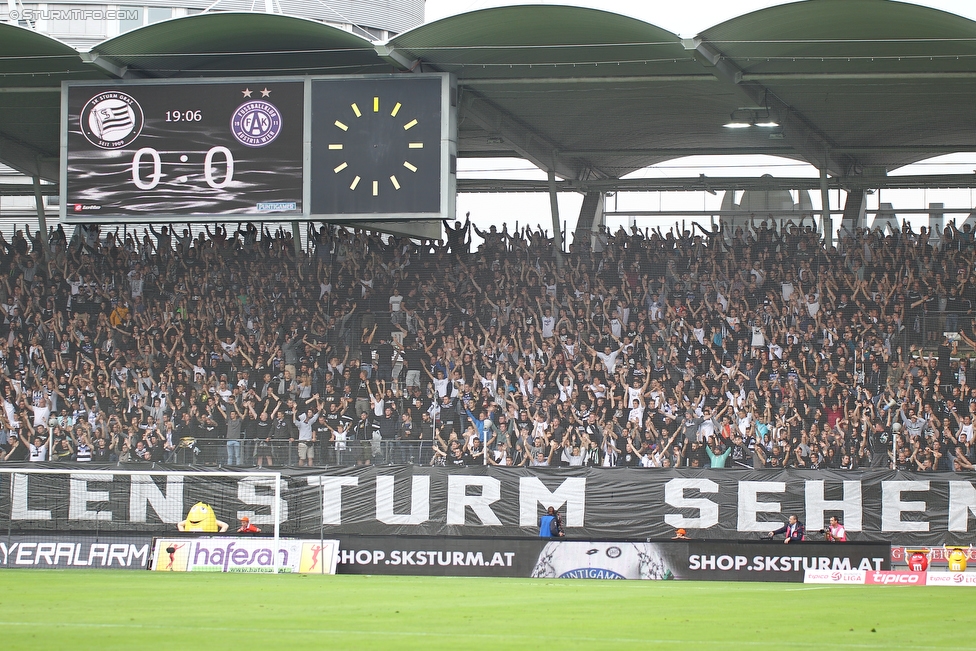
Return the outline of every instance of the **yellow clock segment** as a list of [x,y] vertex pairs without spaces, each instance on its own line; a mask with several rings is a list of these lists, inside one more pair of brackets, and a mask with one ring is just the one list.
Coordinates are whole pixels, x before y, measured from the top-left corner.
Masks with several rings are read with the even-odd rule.
[[[371,111],[364,112],[356,101],[351,102],[348,107],[349,115],[338,118],[334,121],[333,125],[336,131],[336,140],[342,140],[341,135],[349,132],[349,125],[343,119],[349,121],[363,119],[364,115],[375,114],[376,119],[400,120],[402,124],[402,131],[408,132],[419,124],[420,120],[416,116],[405,119],[400,115],[403,104],[399,102],[392,102],[388,115],[380,109],[384,103],[380,96],[373,96],[371,102]],[[407,138],[402,167],[410,173],[417,174],[419,167],[409,160],[410,150],[424,149],[424,141]],[[355,173],[358,170],[350,170],[350,180],[348,186],[349,191],[356,191],[363,177]],[[388,179],[393,191],[401,190],[401,181],[395,173],[389,175]],[[367,187],[371,188],[371,193],[374,197],[379,196],[381,189],[381,180],[374,179]],[[344,160],[333,167],[333,174],[339,174],[349,170],[349,164]],[[327,145],[330,151],[344,151],[347,145],[342,142],[334,142]],[[382,179],[385,187],[386,179]]]

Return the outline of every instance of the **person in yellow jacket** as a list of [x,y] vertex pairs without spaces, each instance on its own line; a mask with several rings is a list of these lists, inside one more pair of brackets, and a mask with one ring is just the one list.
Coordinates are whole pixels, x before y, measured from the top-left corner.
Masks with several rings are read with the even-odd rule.
[[110,314],[109,319],[110,324],[114,327],[119,327],[129,319],[130,311],[127,302],[119,302],[117,306],[112,311]]

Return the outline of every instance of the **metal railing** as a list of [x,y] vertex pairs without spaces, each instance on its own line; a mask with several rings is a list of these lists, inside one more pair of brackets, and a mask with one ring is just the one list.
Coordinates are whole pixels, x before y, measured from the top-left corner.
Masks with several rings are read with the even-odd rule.
[[904,334],[907,338],[909,344],[914,343],[925,348],[931,348],[940,344],[945,336],[949,337],[951,341],[958,341],[958,346],[970,352],[972,348],[957,335],[964,328],[968,330],[975,315],[971,312],[935,311],[925,313],[915,318],[910,317],[906,320]]
[[173,446],[141,458],[134,452],[113,454],[112,462],[121,461],[134,463],[145,462],[157,462],[179,465],[199,465],[241,467],[347,466],[369,464],[431,464],[433,450],[431,441],[405,441],[383,440],[378,441],[312,442],[290,441],[286,439],[242,439],[236,440],[197,438],[186,438],[175,442]]
[[960,336],[961,331],[970,331],[973,318],[976,318],[976,314],[969,312],[931,311],[906,317],[900,330],[891,334],[887,339],[890,343],[891,353],[895,354],[899,347],[906,359],[913,352],[916,356],[920,352],[925,356],[934,355],[939,345],[948,337],[952,346],[952,356],[973,355],[975,349]]

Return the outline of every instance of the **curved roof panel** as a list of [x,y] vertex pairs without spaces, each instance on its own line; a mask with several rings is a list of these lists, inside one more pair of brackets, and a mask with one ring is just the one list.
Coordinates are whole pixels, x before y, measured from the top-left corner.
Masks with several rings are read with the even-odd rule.
[[692,67],[692,58],[682,48],[678,36],[640,20],[604,11],[577,7],[542,5],[522,5],[487,9],[453,16],[405,32],[390,41],[392,46],[442,70],[454,72],[461,78],[512,76],[555,76],[655,74],[684,74],[699,72]]
[[[653,154],[619,154],[614,152],[652,142],[654,147],[693,146],[697,129],[691,122],[704,111],[727,116],[732,93],[719,88],[710,72],[702,69],[675,34],[640,20],[600,10],[566,6],[524,5],[488,9],[452,16],[399,35],[389,43],[407,61],[420,61],[424,70],[432,69],[456,73],[461,87],[459,147],[476,151],[501,151],[512,148],[541,165],[550,165],[553,155],[558,155],[557,168],[563,176],[617,176],[663,159]],[[663,99],[681,101],[682,109],[672,111]],[[554,112],[565,114],[567,120],[553,120]],[[711,137],[726,138],[719,128]]]
[[339,29],[306,19],[279,15],[243,12],[220,12],[200,14],[152,24],[106,41],[92,48],[92,52],[106,57],[131,71],[145,75],[171,77],[258,74],[348,74],[390,71],[390,65],[379,58],[369,41]]
[[83,63],[77,51],[64,43],[30,29],[0,22],[0,148],[5,163],[28,175],[39,174],[46,178],[56,178],[59,149],[60,101],[60,83],[67,80],[105,79],[105,75],[97,69]]
[[[391,31],[399,33],[423,23],[424,17],[424,0],[277,0],[277,4],[284,15],[299,16],[315,20],[342,23]],[[215,3],[210,0],[195,0],[194,4],[201,9],[211,6],[211,11],[247,11],[254,7],[254,0],[220,0]]]
[[50,86],[63,80],[97,78],[104,76],[83,63],[77,51],[70,46],[56,39],[30,29],[7,23],[0,23],[0,87]]
[[[704,31],[701,36],[741,72],[741,84],[761,86],[774,98],[803,116],[804,120],[827,135],[835,149],[860,148],[857,158],[861,166],[878,166],[890,169],[926,158],[931,153],[910,150],[956,145],[976,151],[976,105],[970,100],[976,93],[976,22],[946,12],[890,0],[819,0],[775,6],[738,17]],[[887,151],[869,151],[873,147],[886,147]]]
[[939,70],[970,70],[976,51],[976,23],[960,16],[935,9],[889,0],[814,0],[776,6],[750,13],[705,30],[702,35],[751,73],[769,73],[779,71],[848,71],[893,72],[931,71],[936,62]]

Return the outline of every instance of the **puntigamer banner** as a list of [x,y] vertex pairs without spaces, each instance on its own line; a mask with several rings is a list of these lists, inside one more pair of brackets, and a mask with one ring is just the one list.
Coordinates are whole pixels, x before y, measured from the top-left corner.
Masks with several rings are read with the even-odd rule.
[[[344,534],[520,537],[537,534],[539,517],[549,505],[560,510],[568,537],[579,539],[666,539],[681,527],[698,539],[753,539],[780,526],[793,513],[806,523],[808,534],[821,529],[832,514],[841,518],[852,541],[893,540],[902,545],[970,544],[976,524],[976,487],[973,476],[947,473],[915,474],[900,472],[701,471],[584,468],[572,469],[435,468],[415,466],[376,467],[282,471],[280,513],[282,535],[309,537]],[[124,474],[112,466],[105,475],[88,469],[48,475],[29,474],[8,466],[0,469],[0,525],[16,533],[87,531],[164,534],[175,531],[195,502],[211,504],[216,520],[231,523],[246,515],[260,528],[273,524],[274,479],[270,477],[204,477],[162,473]]]

